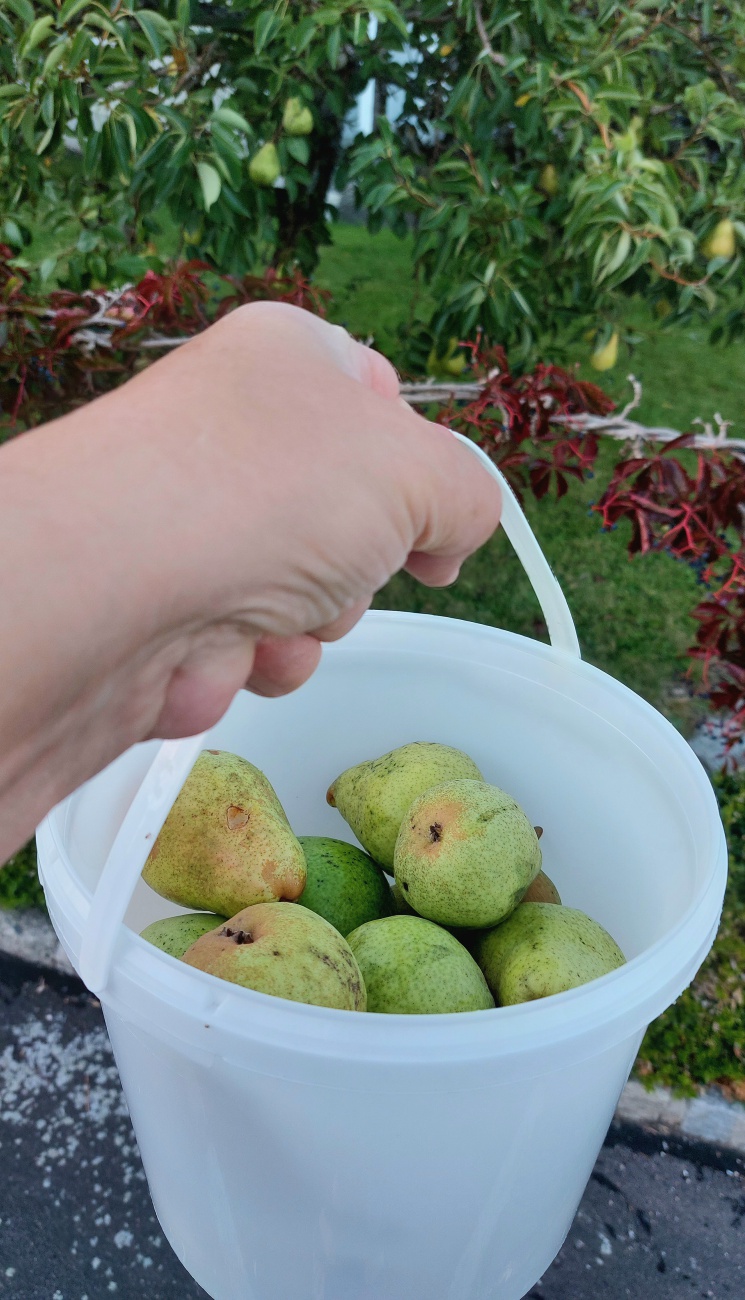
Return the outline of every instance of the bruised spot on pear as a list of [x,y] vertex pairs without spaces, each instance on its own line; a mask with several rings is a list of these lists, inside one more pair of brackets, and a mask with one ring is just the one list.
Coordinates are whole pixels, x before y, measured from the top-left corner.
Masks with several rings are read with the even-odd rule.
[[243,929],[235,930],[226,925],[219,931],[222,936],[233,940],[236,944],[241,945],[253,942],[253,935],[248,931]]
[[400,829],[395,847],[394,874],[414,911],[429,920],[447,926],[480,928],[497,924],[513,910],[541,867],[541,852],[535,830],[515,800],[497,787],[466,777],[436,785],[415,799]]
[[198,758],[161,829],[142,873],[147,884],[161,895],[184,907],[201,909],[229,917],[255,903],[297,898],[305,886],[305,858],[274,790],[262,772],[240,756],[221,751],[204,751]]
[[232,831],[241,829],[247,825],[249,818],[249,814],[246,810],[234,805],[228,807],[226,816],[228,829]]
[[365,1011],[366,993],[360,969],[346,940],[322,917],[303,907],[274,902],[259,904],[243,909],[222,927],[198,939],[182,956],[185,963],[214,976],[258,992],[293,1001],[346,1010]]

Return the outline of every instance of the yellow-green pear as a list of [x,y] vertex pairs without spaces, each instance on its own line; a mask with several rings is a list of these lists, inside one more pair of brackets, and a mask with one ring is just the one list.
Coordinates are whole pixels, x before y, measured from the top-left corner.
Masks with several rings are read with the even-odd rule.
[[545,997],[574,988],[606,974],[624,964],[625,959],[619,947],[605,929],[581,911],[550,903],[522,902],[506,921],[479,937],[475,950],[475,955],[498,1005],[511,1005]]
[[180,959],[186,951],[199,937],[225,923],[227,918],[209,913],[197,912],[176,915],[153,922],[141,932],[141,937],[170,955]]
[[280,176],[281,170],[277,149],[273,142],[266,142],[250,160],[248,170],[250,178],[255,184],[266,187],[272,187]]
[[403,817],[414,798],[430,787],[452,778],[463,777],[481,779],[481,773],[471,759],[460,750],[439,743],[415,742],[400,747],[382,756],[347,769],[333,782],[327,793],[327,802],[339,811],[361,844],[374,860],[387,869],[392,869],[396,839]]
[[412,802],[401,824],[395,848],[394,875],[408,902],[420,916],[447,926],[482,928],[495,925],[514,909],[541,868],[541,851],[535,829],[516,801],[500,788],[474,779],[449,780],[426,791]]
[[416,916],[396,915],[366,923],[348,935],[348,941],[360,967],[367,992],[367,1011],[394,1014],[439,1014],[489,1009],[495,1005],[479,966],[456,938],[438,926]]
[[347,942],[329,922],[308,909],[284,903],[264,903],[243,909],[222,926],[198,939],[184,954],[183,960],[191,966],[243,987],[288,1000],[345,1010],[362,1011],[366,1009],[365,985],[358,964]]
[[282,125],[287,134],[293,136],[305,136],[311,134],[314,128],[314,123],[311,109],[297,97],[291,97],[286,101],[283,112]]
[[590,359],[591,366],[597,371],[601,372],[606,371],[612,368],[616,365],[618,358],[618,354],[619,336],[616,330],[611,335],[610,339],[604,345],[593,352]]
[[229,917],[250,904],[284,899],[293,901],[302,893],[306,879],[305,857],[272,786],[261,771],[245,759],[224,751],[208,750],[201,753],[167,817],[141,875],[153,890],[181,906],[207,910]]
[[708,260],[718,257],[730,259],[735,255],[737,245],[735,229],[733,223],[730,219],[721,219],[702,245],[702,251]]
[[553,882],[547,874],[541,870],[529,886],[522,898],[521,902],[536,902],[556,904],[561,904],[561,898],[558,890]]
[[542,169],[539,177],[538,188],[544,192],[548,197],[553,197],[558,193],[559,187],[559,177],[555,165],[551,163],[547,163]]

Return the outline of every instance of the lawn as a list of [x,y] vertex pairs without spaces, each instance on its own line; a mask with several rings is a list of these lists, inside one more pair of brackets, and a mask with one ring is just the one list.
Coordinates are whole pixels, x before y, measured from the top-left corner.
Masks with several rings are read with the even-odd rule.
[[[604,535],[590,505],[601,493],[620,448],[610,441],[602,448],[594,480],[573,486],[563,500],[526,501],[526,510],[542,547],[569,600],[585,658],[620,679],[660,709],[687,735],[705,711],[705,702],[694,696],[686,677],[686,650],[695,631],[691,611],[703,594],[691,570],[663,554],[628,559],[624,527]],[[729,777],[717,783],[730,842],[732,874],[722,926],[715,950],[691,989],[651,1028],[640,1054],[639,1072],[649,1083],[664,1082],[688,1091],[717,1080],[734,1096],[745,1096],[745,1017],[741,984],[745,953],[745,929],[741,920],[745,896],[745,780]],[[629,322],[644,339],[632,356],[601,380],[612,396],[622,402],[629,396],[625,376],[632,369],[645,386],[640,420],[686,429],[696,417],[710,418],[717,409],[742,437],[742,395],[745,391],[745,344],[721,350],[708,346],[703,329],[668,334],[652,322],[641,304],[629,304]],[[316,281],[332,292],[331,318],[394,357],[397,329],[415,320],[425,300],[413,277],[409,244],[384,231],[371,238],[362,227],[337,225],[333,245],[323,251]],[[376,597],[377,607],[436,613],[498,625],[531,636],[546,637],[536,600],[504,536],[499,534],[466,564],[454,588],[428,591],[401,574]],[[19,906],[40,902],[31,845],[0,873],[0,905]],[[597,380],[584,355],[576,357],[582,375]]]

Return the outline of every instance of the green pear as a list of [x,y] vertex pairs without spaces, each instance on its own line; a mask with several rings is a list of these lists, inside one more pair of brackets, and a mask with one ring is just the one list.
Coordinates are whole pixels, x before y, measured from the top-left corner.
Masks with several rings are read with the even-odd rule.
[[436,1014],[488,1009],[495,1005],[479,966],[462,945],[447,931],[417,916],[395,915],[364,924],[348,936],[349,945],[358,962],[366,986],[368,1011],[395,1014]]
[[574,988],[601,976],[624,964],[624,955],[607,931],[583,912],[553,903],[523,902],[504,923],[480,936],[475,954],[498,1004],[509,1005],[542,998]]
[[394,867],[395,878],[410,905],[421,916],[444,925],[479,929],[495,925],[514,909],[541,868],[541,852],[537,835],[530,821],[514,799],[496,786],[472,779],[451,780],[427,790],[412,802],[402,823],[396,843]]
[[286,101],[283,112],[282,125],[287,134],[293,136],[305,136],[311,134],[314,128],[314,123],[311,109],[297,97],[291,97]]
[[284,899],[295,900],[304,890],[306,874],[304,853],[266,776],[245,759],[221,750],[202,751],[167,817],[141,874],[148,885],[161,895],[182,906],[206,910],[230,917],[247,905]]
[[533,902],[561,904],[561,898],[558,890],[553,882],[545,872],[540,871],[532,882],[523,896],[521,902]]
[[256,184],[265,187],[272,187],[280,176],[281,168],[276,147],[273,142],[266,142],[250,160],[248,170],[250,179]]
[[184,953],[183,960],[189,965],[241,986],[288,1000],[345,1010],[365,1011],[366,1007],[365,985],[356,960],[347,942],[330,923],[308,909],[281,903],[262,903],[243,909],[222,926],[201,937]]
[[460,750],[438,743],[416,742],[398,748],[376,759],[361,763],[344,771],[332,784],[327,793],[327,803],[337,808],[367,852],[386,869],[392,869],[396,839],[402,820],[415,797],[432,786],[447,780],[464,777],[481,779],[481,774],[471,759]]
[[382,871],[370,857],[354,845],[328,837],[300,836],[299,841],[305,854],[307,874],[306,885],[297,902],[326,919],[344,936],[365,922],[392,914],[394,907],[390,887]]
[[171,956],[181,958],[187,949],[201,936],[224,923],[227,918],[210,913],[197,912],[177,915],[153,922],[141,932],[141,937]]

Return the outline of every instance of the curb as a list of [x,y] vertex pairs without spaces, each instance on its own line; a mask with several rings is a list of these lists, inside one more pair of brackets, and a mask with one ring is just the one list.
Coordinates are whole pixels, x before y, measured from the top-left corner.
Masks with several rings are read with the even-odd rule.
[[16,958],[44,970],[52,970],[67,975],[76,974],[59,941],[48,917],[42,910],[28,909],[11,910],[0,908],[0,955]]
[[[727,1101],[713,1089],[693,1098],[675,1097],[669,1089],[661,1087],[649,1091],[638,1081],[630,1080],[623,1090],[615,1115],[616,1122],[633,1126],[660,1137],[713,1145],[745,1156],[745,1105]],[[77,977],[59,942],[48,917],[44,911],[29,909],[15,911],[0,909],[0,955],[18,959],[38,968]]]
[[637,1126],[661,1136],[722,1147],[740,1154],[745,1154],[745,1105],[725,1100],[716,1090],[711,1089],[693,1098],[675,1097],[668,1088],[657,1087],[649,1092],[639,1081],[631,1079],[625,1086],[618,1105],[615,1118],[622,1123]]

